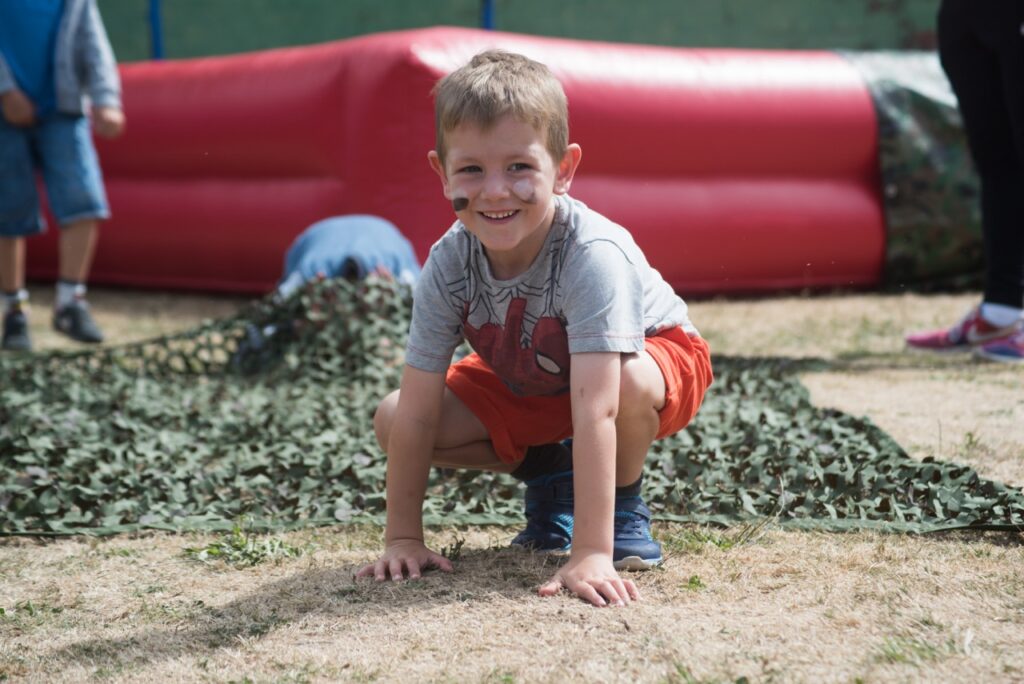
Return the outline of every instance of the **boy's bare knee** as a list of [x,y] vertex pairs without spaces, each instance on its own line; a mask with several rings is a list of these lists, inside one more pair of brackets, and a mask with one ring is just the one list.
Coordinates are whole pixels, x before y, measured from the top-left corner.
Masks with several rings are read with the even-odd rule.
[[651,357],[645,353],[624,355],[621,367],[619,401],[619,414],[640,413],[659,409],[664,405],[665,393],[665,385],[660,369]]
[[374,428],[377,440],[382,449],[386,452],[387,448],[388,440],[398,402],[399,392],[396,390],[387,395],[380,403],[377,408],[373,418]]

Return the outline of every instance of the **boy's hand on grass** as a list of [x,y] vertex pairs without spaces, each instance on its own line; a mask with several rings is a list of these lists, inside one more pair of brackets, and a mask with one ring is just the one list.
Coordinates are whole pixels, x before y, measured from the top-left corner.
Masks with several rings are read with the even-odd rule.
[[624,580],[620,578],[612,563],[611,557],[604,553],[578,553],[574,550],[570,559],[548,582],[540,587],[539,592],[540,596],[552,596],[558,594],[563,588],[598,607],[608,606],[624,606],[640,599],[640,594],[632,580]]
[[453,568],[452,563],[445,557],[428,549],[423,542],[417,539],[406,539],[389,542],[381,558],[374,563],[366,565],[356,573],[356,577],[374,577],[376,581],[385,581],[388,577],[397,582],[405,578],[404,572],[407,572],[408,579],[419,579],[423,570],[429,568],[437,568],[445,572],[451,572]]
[[35,120],[35,107],[31,100],[19,89],[15,88],[0,95],[0,105],[4,117],[12,126],[21,127],[31,126]]

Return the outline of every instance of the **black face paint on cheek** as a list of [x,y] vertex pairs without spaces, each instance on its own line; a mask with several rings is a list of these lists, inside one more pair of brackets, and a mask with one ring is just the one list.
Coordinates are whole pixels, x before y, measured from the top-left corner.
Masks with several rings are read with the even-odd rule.
[[466,209],[469,203],[467,198],[463,197],[457,197],[452,200],[452,207],[455,212],[460,212]]

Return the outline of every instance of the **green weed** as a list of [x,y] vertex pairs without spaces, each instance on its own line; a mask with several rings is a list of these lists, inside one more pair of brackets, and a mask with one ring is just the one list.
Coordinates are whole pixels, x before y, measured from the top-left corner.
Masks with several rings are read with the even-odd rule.
[[743,524],[723,530],[718,530],[710,528],[699,528],[685,529],[676,534],[660,534],[659,538],[669,551],[682,553],[700,553],[709,547],[713,547],[724,551],[756,541],[766,530],[768,524],[772,522],[775,518],[764,518],[755,522]]
[[456,535],[451,545],[443,546],[440,551],[440,554],[451,561],[457,561],[461,556],[465,541],[463,537]]
[[964,459],[968,459],[983,457],[992,453],[992,449],[977,435],[972,431],[968,431],[965,435],[962,443],[957,449],[957,457]]
[[279,538],[259,535],[243,530],[240,524],[235,524],[231,532],[222,538],[203,547],[186,547],[183,552],[186,557],[201,562],[221,561],[237,567],[251,567],[269,561],[278,561],[291,558],[297,558],[308,550],[291,545]]
[[11,609],[0,608],[0,624],[5,622],[24,626],[28,624],[38,623],[49,616],[63,613],[64,608],[60,606],[55,606],[42,602],[34,601],[27,599],[16,603]]
[[698,575],[693,575],[689,577],[688,582],[684,585],[682,585],[683,588],[690,591],[698,591],[706,588],[706,586]]
[[881,661],[896,664],[908,664],[916,666],[926,662],[934,661],[951,654],[953,649],[951,644],[936,645],[923,639],[903,636],[886,637],[878,651],[877,659]]
[[700,684],[723,683],[728,682],[731,684],[749,684],[748,678],[744,676],[733,679],[707,679],[699,678],[692,674],[688,667],[680,663],[676,663],[674,672],[670,673],[663,681],[667,684]]

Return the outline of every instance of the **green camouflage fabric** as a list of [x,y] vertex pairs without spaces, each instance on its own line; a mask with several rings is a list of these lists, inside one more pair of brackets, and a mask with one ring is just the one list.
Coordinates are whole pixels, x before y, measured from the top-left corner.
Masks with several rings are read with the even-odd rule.
[[[185,333],[126,346],[22,356],[0,355],[0,535],[108,534],[142,529],[231,530],[243,519],[252,531],[357,522],[380,524],[383,519],[385,460],[375,441],[371,418],[379,400],[398,385],[411,307],[410,289],[374,278],[364,282],[323,281],[279,304],[269,297],[227,319],[210,322]],[[657,519],[722,524],[775,520],[779,525],[830,530],[861,528],[921,532],[958,528],[1020,528],[1024,523],[1024,491],[980,478],[972,468],[928,459],[917,462],[869,420],[813,406],[796,373],[814,369],[821,361],[715,357],[716,379],[695,422],[687,430],[653,445],[644,480],[644,494]],[[437,470],[430,481],[424,514],[428,523],[522,524],[522,487],[508,476]]]
[[871,94],[877,115],[880,176],[887,232],[885,287],[893,289],[911,288],[916,290],[980,287],[983,265],[978,182],[964,136],[956,100],[935,52],[842,53],[862,75]]

